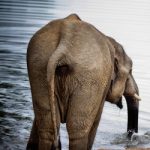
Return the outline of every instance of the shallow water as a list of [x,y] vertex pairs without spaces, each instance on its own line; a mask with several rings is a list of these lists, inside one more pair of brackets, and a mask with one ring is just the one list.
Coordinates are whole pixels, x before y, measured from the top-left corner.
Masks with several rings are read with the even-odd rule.
[[[150,147],[150,98],[149,94],[150,86],[150,51],[149,53],[150,47],[150,4],[149,0],[136,0],[116,1],[110,0],[106,1],[90,0],[83,1],[77,0],[63,0],[65,1],[57,0],[45,0],[41,1],[37,0],[1,0],[0,3],[0,144],[0,149],[11,150],[21,150],[25,149],[26,144],[32,124],[33,115],[30,90],[27,73],[26,60],[26,52],[27,44],[35,31],[36,31],[51,20],[58,18],[64,17],[71,13],[76,13],[84,20],[96,26],[100,30],[106,34],[114,37],[125,47],[126,51],[133,60],[134,64],[134,75],[139,87],[142,100],[140,103],[139,126],[139,134],[133,136],[132,141],[128,141],[125,137],[127,119],[126,112],[126,104],[124,100],[124,110],[120,110],[115,106],[106,102],[101,121],[98,130],[93,149],[103,148],[118,149],[123,149],[128,146],[143,147]],[[68,143],[67,134],[65,129],[65,125],[62,125],[61,130],[61,136],[62,146],[64,150],[68,149]]]

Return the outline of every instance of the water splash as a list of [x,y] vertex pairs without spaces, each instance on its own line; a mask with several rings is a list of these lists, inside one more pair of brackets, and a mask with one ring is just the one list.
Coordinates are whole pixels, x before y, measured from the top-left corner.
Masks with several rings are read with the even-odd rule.
[[110,143],[114,145],[114,144],[118,145],[120,144],[125,146],[126,147],[137,147],[139,146],[148,144],[149,146],[150,142],[150,131],[149,131],[144,134],[140,134],[134,133],[131,138],[130,140],[127,135],[128,135],[128,133],[120,134],[122,135],[117,135],[113,141]]
[[127,137],[127,133],[123,133],[125,134],[117,135],[113,141],[112,140],[111,144],[125,144],[129,142],[129,139]]

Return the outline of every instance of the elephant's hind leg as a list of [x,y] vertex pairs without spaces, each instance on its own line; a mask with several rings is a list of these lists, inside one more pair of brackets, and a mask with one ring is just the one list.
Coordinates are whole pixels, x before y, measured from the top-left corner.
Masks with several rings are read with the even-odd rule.
[[97,129],[98,127],[102,112],[104,104],[104,100],[102,101],[97,114],[91,129],[89,134],[88,143],[88,149],[92,149],[92,145],[93,145],[96,134]]
[[95,86],[86,85],[76,89],[71,98],[69,101],[69,107],[67,117],[67,129],[69,136],[69,149],[72,150],[89,150],[89,143],[88,145],[89,139],[89,135],[98,111],[99,110],[100,102],[101,100],[98,92]]
[[[46,71],[44,68],[44,64],[40,69],[40,66],[34,66],[34,69],[30,70],[29,74],[31,86],[32,95],[33,103],[33,107],[35,116],[36,131],[38,132],[33,132],[32,136],[38,138],[38,143],[35,145],[39,148],[36,150],[51,150],[53,148],[54,140],[54,125],[53,125],[51,109],[49,101],[48,85],[47,84]],[[57,126],[59,130],[59,127],[60,122],[59,111],[57,114]],[[29,140],[30,145],[34,145],[34,141],[31,141]],[[57,102],[56,100],[56,106],[58,112],[57,104]],[[35,128],[33,128],[34,129],[35,131]]]
[[27,148],[25,149],[30,150],[37,150],[38,148],[38,143],[39,141],[37,127],[35,122],[35,118],[34,120],[31,132],[30,136],[27,146]]

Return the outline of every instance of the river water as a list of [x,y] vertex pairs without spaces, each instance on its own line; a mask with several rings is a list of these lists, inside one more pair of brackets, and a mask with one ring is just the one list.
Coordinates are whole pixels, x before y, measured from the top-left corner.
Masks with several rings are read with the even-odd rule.
[[[142,100],[140,103],[139,122],[139,133],[133,137],[132,141],[128,141],[125,137],[127,124],[127,113],[125,99],[124,102],[124,107],[121,111],[114,105],[106,102],[101,120],[93,148],[95,150],[99,148],[110,149],[124,149],[129,146],[142,147],[150,147],[150,97],[149,93],[150,87],[150,29],[150,0],[125,0],[127,1],[113,0],[88,0],[84,1],[78,0],[19,0],[0,0],[0,150],[21,150],[25,149],[31,128],[33,117],[33,112],[31,100],[31,96],[27,73],[26,58],[26,51],[28,43],[33,34],[44,25],[53,19],[65,17],[71,13],[76,13],[84,20],[91,23],[104,33],[113,37],[122,43],[127,53],[132,59],[134,63],[134,67],[133,72],[139,87]],[[61,138],[63,150],[68,150],[68,140],[65,125],[61,125]]]

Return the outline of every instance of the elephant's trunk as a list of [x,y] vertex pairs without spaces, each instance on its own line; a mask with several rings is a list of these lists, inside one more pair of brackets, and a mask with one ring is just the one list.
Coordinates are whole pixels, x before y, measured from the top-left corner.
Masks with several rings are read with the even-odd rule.
[[139,106],[139,101],[135,100],[134,97],[129,96],[125,96],[127,104],[128,114],[128,120],[127,127],[128,137],[130,138],[135,131],[137,134],[138,130],[138,120]]
[[136,83],[132,75],[133,74],[130,74],[126,82],[126,87],[124,93],[125,98],[127,103],[128,115],[128,120],[127,127],[128,137],[130,138],[134,132],[138,133],[138,121],[139,107],[139,103],[140,97],[138,96],[139,94],[138,88]]

